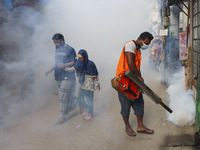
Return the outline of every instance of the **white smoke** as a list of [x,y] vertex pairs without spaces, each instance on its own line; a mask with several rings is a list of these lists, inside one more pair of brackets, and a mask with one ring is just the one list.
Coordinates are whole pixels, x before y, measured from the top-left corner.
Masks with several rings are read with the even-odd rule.
[[43,35],[49,35],[45,32],[44,27],[49,27],[45,24],[45,20],[40,13],[31,7],[22,6],[16,8],[9,12],[4,22],[0,24],[0,33],[3,35],[0,41],[0,45],[4,48],[2,54],[2,59],[0,63],[1,67],[1,74],[0,99],[1,108],[0,113],[0,122],[8,122],[12,120],[16,120],[28,112],[35,110],[40,107],[49,100],[46,98],[41,99],[45,96],[45,92],[53,88],[48,79],[44,80],[45,64],[52,60],[51,58],[53,54],[46,43],[45,39]]
[[[59,2],[56,0],[51,0],[48,4],[44,9],[44,15],[48,22],[49,26],[49,33],[53,34],[59,32],[63,34],[65,38],[66,43],[70,45],[75,48],[77,54],[80,49],[85,49],[88,53],[90,60],[94,61],[97,67],[98,68],[101,86],[101,91],[94,97],[98,99],[95,107],[101,111],[106,108],[111,106],[109,104],[111,100],[112,102],[113,90],[110,84],[111,78],[115,76],[116,69],[118,60],[122,50],[123,45],[130,40],[136,40],[141,33],[145,31],[149,31],[151,28],[149,21],[149,14],[152,10],[150,4],[154,1],[152,0],[148,1],[144,0],[123,0],[103,0],[99,1],[87,0],[60,0]],[[141,9],[145,7],[145,11]],[[46,38],[52,38],[47,36]]]
[[172,122],[178,126],[189,126],[195,123],[195,114],[196,110],[195,109],[195,105],[192,94],[192,90],[185,90],[185,78],[184,69],[182,69],[182,71],[173,75],[173,78],[170,85],[167,90],[167,92],[169,96],[169,106],[173,111],[173,113],[169,114],[168,115],[168,120]]
[[[123,45],[130,40],[136,40],[140,34],[145,31],[150,31],[151,27],[149,20],[149,12],[152,12],[151,4],[154,0],[145,1],[147,0],[109,0],[111,1],[103,0],[99,1],[89,0],[49,0],[42,8],[41,13],[26,7],[20,7],[16,9],[13,16],[8,16],[8,20],[12,20],[0,27],[0,31],[2,30],[7,34],[1,39],[0,43],[10,45],[10,42],[14,41],[21,53],[15,52],[12,47],[10,55],[14,58],[18,55],[17,61],[9,62],[4,63],[6,77],[10,80],[1,86],[1,99],[8,99],[5,105],[11,106],[7,109],[8,113],[6,112],[7,118],[16,118],[12,116],[15,116],[26,110],[35,109],[42,106],[41,104],[48,102],[48,93],[57,92],[56,83],[53,78],[53,72],[47,79],[44,74],[55,62],[54,57],[55,47],[51,39],[55,33],[61,33],[64,35],[66,43],[72,46],[76,50],[76,54],[81,49],[87,50],[89,55],[89,59],[95,62],[100,75],[100,81],[102,88],[101,92],[97,95],[100,100],[98,102],[99,110],[106,107],[112,99],[112,94],[107,91],[111,91],[110,80],[115,74],[117,64]],[[27,89],[22,87],[26,78],[31,78],[31,90],[26,91],[23,97],[20,95]],[[19,14],[21,20],[15,21],[15,14]],[[30,71],[35,72],[30,76]],[[13,90],[18,95],[13,94]],[[29,32],[24,32],[28,30]]]

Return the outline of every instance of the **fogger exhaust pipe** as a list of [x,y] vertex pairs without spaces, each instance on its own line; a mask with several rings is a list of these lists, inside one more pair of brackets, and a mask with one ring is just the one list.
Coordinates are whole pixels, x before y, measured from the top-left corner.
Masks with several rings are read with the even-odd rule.
[[124,76],[133,81],[138,87],[142,89],[142,91],[146,94],[157,104],[159,104],[163,107],[169,112],[171,113],[173,112],[167,105],[163,103],[161,98],[155,93],[143,82],[131,71],[129,70],[125,72]]

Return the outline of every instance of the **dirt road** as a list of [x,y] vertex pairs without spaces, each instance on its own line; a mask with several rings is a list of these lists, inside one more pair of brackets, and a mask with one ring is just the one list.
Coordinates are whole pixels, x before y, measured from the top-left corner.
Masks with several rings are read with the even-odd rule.
[[[194,127],[187,127],[181,128],[174,125],[166,120],[166,111],[160,106],[156,104],[144,95],[145,103],[145,112],[144,121],[147,126],[155,130],[155,134],[153,135],[138,134],[134,137],[127,136],[124,130],[124,125],[120,113],[120,105],[115,91],[107,85],[107,88],[102,85],[102,91],[94,96],[96,97],[94,104],[95,120],[89,122],[85,121],[79,113],[78,108],[76,109],[68,115],[68,121],[62,125],[58,126],[53,125],[59,116],[59,105],[57,95],[52,95],[47,105],[15,122],[0,128],[0,149],[3,150],[155,150],[164,149],[165,147],[170,145],[170,139],[183,139],[182,135],[188,135],[187,141],[193,142],[192,136],[194,132]],[[146,83],[159,95],[166,100],[167,95],[165,91],[166,87],[160,84],[159,80],[155,77],[159,75],[155,72],[150,75],[144,77]],[[132,112],[130,119],[130,122],[134,130],[136,130],[136,119]],[[176,142],[174,140],[174,144],[181,144]],[[108,84],[110,83],[108,78]]]

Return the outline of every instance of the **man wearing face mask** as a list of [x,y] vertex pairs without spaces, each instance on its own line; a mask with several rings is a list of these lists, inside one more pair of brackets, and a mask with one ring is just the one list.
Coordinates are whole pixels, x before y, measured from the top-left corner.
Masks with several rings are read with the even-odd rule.
[[[136,41],[132,40],[127,42],[124,46],[120,57],[119,60],[116,73],[116,76],[123,76],[126,71],[130,70],[137,75],[137,76],[140,80],[144,81],[140,71],[141,57],[141,53],[140,49],[145,51],[153,38],[152,34],[148,32],[143,32]],[[130,125],[129,121],[130,109],[132,107],[137,118],[137,132],[140,133],[153,134],[155,130],[149,129],[143,124],[144,106],[144,102],[143,97],[141,92],[139,98],[134,101],[134,102],[125,97],[122,93],[118,92],[118,95],[121,106],[121,113],[123,120],[125,124],[125,132],[130,136],[136,136],[136,134]]]
[[75,109],[77,105],[76,99],[74,93],[75,95],[75,73],[73,72],[68,72],[63,69],[65,69],[74,66],[76,62],[76,53],[74,49],[70,46],[67,44],[65,44],[64,36],[61,34],[58,33],[54,35],[52,39],[54,43],[56,48],[55,53],[55,65],[54,65],[46,72],[46,76],[52,72],[54,69],[54,75],[55,79],[57,82],[59,90],[60,111],[60,119],[54,124],[57,125],[64,123],[66,120],[65,116],[71,111]]

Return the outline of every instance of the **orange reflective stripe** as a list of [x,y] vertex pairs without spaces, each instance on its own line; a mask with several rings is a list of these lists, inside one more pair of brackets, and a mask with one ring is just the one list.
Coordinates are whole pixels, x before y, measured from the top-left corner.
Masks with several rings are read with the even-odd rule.
[[[128,41],[123,47],[118,63],[117,67],[116,76],[118,76],[122,75],[128,70],[129,70],[127,59],[126,55],[125,54],[125,45],[129,42],[133,42],[132,40],[130,41]],[[141,62],[141,57],[142,59],[140,49],[136,49],[135,52],[135,63],[138,70],[139,72],[140,68]]]
[[139,72],[141,64],[141,57],[142,59],[140,50],[136,49],[135,54],[135,63],[138,70]]

